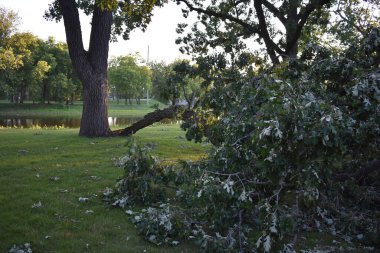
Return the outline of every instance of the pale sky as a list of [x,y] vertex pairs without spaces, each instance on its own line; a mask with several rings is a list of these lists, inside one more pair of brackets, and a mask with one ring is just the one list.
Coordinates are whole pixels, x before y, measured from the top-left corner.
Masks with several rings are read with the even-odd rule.
[[[180,6],[170,3],[165,6],[154,11],[154,16],[145,33],[138,30],[132,32],[129,41],[124,41],[121,37],[117,43],[110,43],[110,57],[114,56],[125,55],[131,53],[139,52],[141,56],[145,59],[147,58],[148,44],[150,49],[150,54],[149,59],[159,61],[163,60],[169,63],[178,58],[186,58],[178,50],[179,47],[175,44],[175,39],[178,37],[175,31],[177,23],[187,22],[187,19],[183,18]],[[50,35],[57,39],[56,40],[66,42],[63,20],[59,24],[54,21],[48,21],[43,18],[44,11],[48,9],[48,5],[53,0],[0,0],[0,6],[10,9],[18,13],[21,18],[21,23],[19,27],[19,32],[30,32],[43,39],[47,39]],[[81,14],[81,21],[83,37],[86,49],[88,47],[88,43],[90,31],[90,27],[89,22],[91,18]]]

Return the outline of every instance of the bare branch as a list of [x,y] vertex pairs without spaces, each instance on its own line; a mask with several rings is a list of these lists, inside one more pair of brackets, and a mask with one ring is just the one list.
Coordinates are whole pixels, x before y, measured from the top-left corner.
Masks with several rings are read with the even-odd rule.
[[284,24],[286,23],[286,19],[284,15],[280,12],[278,8],[276,8],[273,4],[266,0],[262,0],[262,4],[276,17]]
[[254,5],[257,15],[257,17],[259,21],[259,26],[260,32],[258,33],[263,39],[267,49],[267,51],[272,62],[275,65],[279,63],[279,60],[276,54],[276,51],[279,55],[285,53],[279,48],[277,44],[275,44],[271,38],[267,29],[267,25],[262,7],[262,0],[254,0]]

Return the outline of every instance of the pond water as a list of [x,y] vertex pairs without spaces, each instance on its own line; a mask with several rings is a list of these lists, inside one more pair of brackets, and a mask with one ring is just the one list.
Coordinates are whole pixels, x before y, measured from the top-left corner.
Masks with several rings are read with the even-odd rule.
[[[30,128],[34,126],[48,127],[61,126],[72,128],[78,128],[80,125],[80,118],[75,118],[53,117],[11,117],[3,118],[5,117],[0,117],[0,127],[17,127]],[[135,117],[137,118],[131,117],[108,117],[108,119],[110,126],[124,126],[132,124],[136,122],[142,118]]]

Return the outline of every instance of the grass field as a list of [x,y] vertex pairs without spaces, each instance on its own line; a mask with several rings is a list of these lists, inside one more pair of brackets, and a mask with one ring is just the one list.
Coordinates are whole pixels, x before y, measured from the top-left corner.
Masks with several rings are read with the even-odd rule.
[[[6,252],[14,244],[32,243],[33,252],[166,252],[197,252],[196,247],[191,244],[174,247],[156,247],[140,238],[133,225],[125,214],[119,209],[114,209],[102,201],[101,195],[104,188],[114,186],[116,180],[123,175],[122,169],[115,167],[112,160],[121,156],[126,153],[126,138],[87,138],[78,136],[78,129],[61,129],[57,130],[39,129],[0,129],[0,252]],[[155,143],[153,152],[160,157],[167,160],[186,159],[198,159],[205,154],[206,147],[186,141],[178,125],[158,125],[144,129],[133,137],[139,143]],[[83,203],[79,201],[79,197],[88,197],[90,201]],[[43,206],[32,209],[32,205],[40,202]]]

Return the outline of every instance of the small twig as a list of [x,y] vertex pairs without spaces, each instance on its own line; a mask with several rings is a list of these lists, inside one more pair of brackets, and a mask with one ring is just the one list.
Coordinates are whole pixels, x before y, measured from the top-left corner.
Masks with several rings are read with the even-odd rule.
[[270,202],[273,198],[276,198],[276,204],[278,205],[279,200],[279,196],[281,192],[283,189],[284,184],[282,183],[280,183],[280,187],[275,194],[272,195],[269,199]]
[[241,174],[241,172],[231,173],[223,173],[206,170],[204,170],[204,172],[217,175],[224,176],[229,176],[227,177],[235,176],[239,174]]
[[254,134],[255,130],[254,130],[250,132],[246,135],[240,138],[233,143],[232,146],[234,146],[238,144],[244,140],[250,137]]

